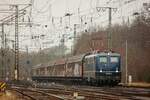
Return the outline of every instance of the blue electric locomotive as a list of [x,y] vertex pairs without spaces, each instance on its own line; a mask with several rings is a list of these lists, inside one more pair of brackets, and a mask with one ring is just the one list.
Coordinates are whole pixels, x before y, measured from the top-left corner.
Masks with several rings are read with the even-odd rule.
[[88,82],[95,84],[110,84],[114,85],[118,84],[121,80],[121,62],[120,58],[121,60],[120,54],[111,52],[100,52],[96,53],[85,56],[84,61],[84,65],[83,63],[84,67],[83,68],[84,72],[83,74],[87,81]]
[[112,52],[102,52],[96,51],[98,52],[92,52],[87,54],[79,55],[62,59],[60,60],[52,61],[48,63],[35,66],[32,69],[33,75],[32,77],[33,81],[42,82],[52,82],[75,83],[79,83],[79,84],[83,83],[95,85],[104,84],[104,85],[106,84],[117,85],[121,80],[121,67],[120,58],[121,60],[120,54]]

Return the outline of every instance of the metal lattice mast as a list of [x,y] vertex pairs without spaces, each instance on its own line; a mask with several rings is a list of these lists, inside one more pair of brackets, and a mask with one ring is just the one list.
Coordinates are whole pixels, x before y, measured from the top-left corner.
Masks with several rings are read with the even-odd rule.
[[113,9],[109,7],[108,10],[109,8],[109,16],[108,14],[109,18],[109,20],[108,31],[109,29],[108,34],[108,50],[111,50],[112,48],[112,40],[111,27],[111,23],[112,17],[111,16],[112,12],[111,14],[112,10]]
[[76,30],[77,24],[74,24],[74,35],[73,40],[74,38],[73,43],[73,54],[74,56],[76,52],[75,48],[76,40]]
[[[9,9],[6,13],[14,12],[14,13],[0,20],[2,27],[3,28],[4,28],[3,25],[5,24],[9,25],[13,25],[14,23],[15,27],[15,42],[14,40],[15,44],[15,62],[14,66],[16,67],[14,67],[15,71],[14,72],[15,80],[19,80],[19,38],[18,34],[19,36],[18,31],[19,33],[18,28],[19,25],[25,25],[29,23],[20,23],[18,20],[18,18],[24,15],[25,15],[25,9],[26,9],[31,6],[32,6],[32,4],[15,4],[17,5],[11,4],[0,4],[0,5],[7,6],[12,6],[16,9],[12,11],[9,11]],[[3,44],[2,48],[7,46],[3,43],[7,42],[5,40],[5,36],[3,35],[4,36],[4,40],[2,39],[3,40],[2,43]],[[24,8],[23,8],[19,10],[19,6],[25,6]],[[11,20],[15,20],[15,22],[10,24],[8,23],[11,22],[13,21]],[[2,51],[0,52],[3,52],[3,49],[1,49]],[[24,5],[28,5],[26,6]],[[3,72],[2,74],[4,74]],[[3,65],[4,67],[4,64]]]
[[112,20],[112,10],[115,11],[117,10],[117,8],[107,7],[96,7],[98,12],[102,11],[106,11],[104,10],[108,9],[108,22],[109,20],[108,27],[107,40],[107,44],[108,50],[111,50],[112,48],[112,37],[111,30],[111,26],[112,22],[111,24]]
[[15,80],[19,80],[19,43],[18,30],[18,5],[15,5],[15,11],[16,9],[15,16]]
[[5,44],[4,40],[5,42],[4,38],[5,40],[4,35],[4,24],[3,23],[1,24],[2,28],[2,37],[1,35],[2,41],[1,47],[2,59],[3,57],[1,64],[2,62],[2,67],[1,68],[2,74],[1,75],[3,80],[4,78],[4,44],[5,46],[4,42]]

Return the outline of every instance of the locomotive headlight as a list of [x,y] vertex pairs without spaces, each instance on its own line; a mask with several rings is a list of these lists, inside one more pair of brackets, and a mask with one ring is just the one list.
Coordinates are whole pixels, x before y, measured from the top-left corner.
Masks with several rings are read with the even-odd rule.
[[118,72],[118,68],[116,68],[116,72]]
[[100,72],[102,72],[102,69],[100,69]]

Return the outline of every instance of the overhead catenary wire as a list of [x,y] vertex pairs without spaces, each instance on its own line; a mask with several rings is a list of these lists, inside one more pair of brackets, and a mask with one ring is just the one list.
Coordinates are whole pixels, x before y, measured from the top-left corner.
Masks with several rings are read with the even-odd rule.
[[[81,25],[85,26],[83,22],[84,22],[86,22],[89,26],[90,21],[89,23],[90,16],[88,15],[91,14],[87,11],[91,11],[93,15],[92,19],[91,17],[91,22],[96,23],[96,21],[102,22],[105,23],[109,20],[105,20],[105,18],[103,21],[97,20],[100,19],[104,16],[105,16],[105,13],[102,13],[92,12],[92,9],[94,12],[95,8],[95,6],[94,8],[91,2],[96,2],[92,0],[87,1],[89,2],[89,4],[93,7],[90,7],[90,8],[86,10],[82,10],[80,6],[82,6],[83,2],[82,4],[82,0],[80,0],[79,5],[79,7],[77,8],[81,9],[77,12],[73,12],[72,17],[71,15],[71,19],[73,19],[73,20],[80,16],[80,18],[79,18],[82,22],[82,23],[79,24],[83,24]],[[34,9],[38,11],[34,11],[32,12],[33,16],[37,15],[39,17],[38,15],[44,14],[43,16],[41,16],[39,21],[36,21],[40,24],[42,25],[40,27],[42,28],[43,27],[45,22],[50,21],[51,18],[50,17],[51,17],[53,16],[49,16],[49,18],[50,19],[45,19],[45,17],[44,16],[45,14],[43,13],[49,13],[49,10],[47,9],[49,5],[49,3],[45,4],[47,3],[44,3],[45,7],[46,8],[42,9],[43,6],[39,8],[38,7],[35,3],[34,7],[39,9]],[[64,23],[63,25],[64,21],[65,16],[64,18],[64,16],[60,16],[59,18],[57,18],[54,16],[53,15],[54,23],[53,21],[54,25],[55,25],[53,30],[57,33],[65,31],[64,30]],[[49,33],[47,30],[46,34],[49,34],[53,32],[50,29]],[[72,27],[74,23],[73,21],[70,25]],[[115,17],[112,19],[117,20],[117,18],[114,18],[117,16],[113,16]],[[32,30],[36,29],[36,26],[31,28],[34,29]],[[99,14],[100,14],[100,17],[96,16]],[[84,30],[84,27],[81,29]],[[112,0],[108,0],[111,1],[112,3]],[[114,12],[113,15],[115,15],[115,14]],[[32,20],[31,16],[30,19]],[[50,3],[51,1],[51,0],[49,1]],[[48,2],[48,1],[44,1],[47,2]],[[66,8],[69,9],[71,8]],[[45,11],[48,10],[47,12]],[[98,1],[100,0],[96,0]],[[61,21],[60,20],[61,17]],[[60,26],[61,24],[61,28]],[[60,21],[57,21],[58,20]]]
[[39,14],[47,13],[49,10],[49,6],[53,4],[52,3],[56,0],[47,0],[45,4],[46,5],[44,5],[39,9],[35,6],[35,2],[36,1],[32,0],[33,8],[31,8],[35,10],[33,11],[35,11]]

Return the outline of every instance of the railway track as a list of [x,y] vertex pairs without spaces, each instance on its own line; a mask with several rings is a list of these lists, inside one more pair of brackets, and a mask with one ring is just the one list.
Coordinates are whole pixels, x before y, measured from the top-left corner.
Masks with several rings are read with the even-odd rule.
[[150,89],[133,88],[117,87],[100,87],[82,86],[75,86],[57,85],[50,85],[52,86],[47,85],[47,87],[43,88],[45,86],[40,87],[39,85],[38,88],[31,88],[17,87],[12,87],[12,89],[24,96],[26,96],[24,97],[29,99],[27,100],[75,100],[73,99],[78,100],[149,100],[150,98]]
[[[59,90],[53,89],[42,90],[44,89],[41,90],[40,88],[40,91],[44,91],[53,93],[54,94],[68,96],[70,95],[70,98],[66,98],[72,100],[76,98],[76,99],[79,98],[77,99],[90,100],[94,100],[92,99],[96,100],[100,100],[101,99],[106,100],[110,99],[108,100],[118,100],[118,97],[112,96],[113,95],[103,94],[93,93],[88,91],[88,92],[83,91],[79,90],[78,91],[76,90],[69,90],[71,89],[67,90],[69,89],[65,90],[63,90],[57,89]],[[77,94],[75,97],[74,94]]]
[[13,88],[9,89],[11,91],[15,91],[19,97],[20,98],[24,100],[64,100],[65,98],[54,94],[43,92],[45,91],[40,91],[36,89],[32,88],[31,89],[27,88],[19,87],[11,87]]
[[150,97],[150,89],[135,88],[131,88],[117,87],[77,87],[81,89],[79,90],[94,92],[100,93],[103,94],[101,93],[107,94],[119,96],[124,96],[129,98],[129,96],[132,100],[135,96],[148,97]]
[[93,100],[94,97],[94,100],[102,100],[100,99],[107,100],[118,100],[122,99],[131,100],[141,100],[141,98],[147,100],[149,100],[150,98],[150,91],[149,89],[133,88],[116,87],[99,87],[83,86],[65,86],[61,85],[59,86],[49,86],[49,88],[47,87],[49,89],[43,89],[39,88],[39,90],[40,90],[53,93],[58,95],[60,94],[71,95],[75,93],[78,93],[78,95],[84,97],[85,99],[86,100]]

